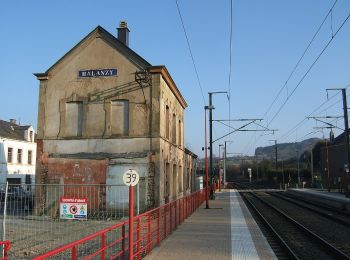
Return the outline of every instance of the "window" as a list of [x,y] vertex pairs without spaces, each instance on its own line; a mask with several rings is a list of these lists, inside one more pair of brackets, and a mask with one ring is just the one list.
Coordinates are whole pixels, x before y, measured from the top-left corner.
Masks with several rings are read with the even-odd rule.
[[65,119],[66,135],[69,136],[82,136],[83,116],[83,102],[69,102],[67,103],[66,104],[66,115]]
[[178,123],[178,143],[181,147],[182,143],[182,132],[181,129],[182,131],[181,126],[181,120],[179,120]]
[[178,190],[179,192],[183,192],[183,175],[182,166],[179,166],[178,175],[178,188],[179,186]]
[[31,165],[32,163],[32,152],[30,149],[28,152],[28,164]]
[[111,102],[111,127],[112,135],[120,135],[127,136],[129,133],[129,101],[127,100],[116,100]]
[[29,141],[33,142],[34,141],[33,138],[33,131],[30,131],[29,134]]
[[18,149],[17,154],[17,161],[20,165],[22,162],[22,149]]
[[7,161],[8,163],[12,163],[13,153],[13,148],[8,147]]
[[169,139],[170,133],[169,118],[170,114],[169,113],[169,108],[170,107],[166,106],[166,114],[165,118],[166,130],[166,138]]
[[178,191],[177,190],[177,166],[175,163],[173,166],[173,178],[172,185],[173,183],[172,196],[174,200],[177,196]]
[[176,143],[176,116],[177,115],[173,114],[172,123],[172,141],[175,145]]

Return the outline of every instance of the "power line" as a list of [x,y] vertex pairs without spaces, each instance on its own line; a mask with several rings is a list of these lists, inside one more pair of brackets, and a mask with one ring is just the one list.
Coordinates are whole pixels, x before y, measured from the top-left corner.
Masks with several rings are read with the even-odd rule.
[[306,48],[297,62],[292,70],[283,86],[280,89],[273,101],[270,105],[265,113],[264,112],[263,118],[265,117],[275,103],[282,92],[286,87],[289,81],[294,73],[306,54],[314,40],[320,31],[328,17],[332,12],[332,10],[336,4],[338,0],[336,0],[328,12],[320,25],[316,31],[312,38],[308,44]]
[[[279,114],[288,101],[298,88],[309,73],[331,43],[336,36],[343,27],[350,17],[350,13],[338,28],[336,32],[332,35],[331,39],[330,39],[322,50],[314,61],[309,67],[302,77],[301,78],[298,83],[294,88],[292,92],[289,94],[288,95],[286,99],[279,108],[270,121],[270,122],[267,123],[267,127],[270,125]],[[261,135],[258,139],[254,144],[256,144],[258,140],[259,142]]]
[[306,72],[302,77],[298,83],[294,88],[292,92],[288,95],[286,99],[283,103],[279,108],[271,120],[268,124],[268,125],[275,119],[282,109],[286,104],[290,98],[295,92],[297,88],[298,88],[309,73],[322,55],[331,43],[338,33],[346,23],[350,16],[350,13],[347,17],[339,27],[338,29],[325,46],[317,57],[311,65]]
[[[282,87],[280,89],[272,102],[267,109],[262,117],[262,118],[266,118],[266,117],[268,113],[276,102],[284,89],[285,89],[289,81],[295,72],[301,62],[318,34],[323,26],[325,22],[328,18],[331,13],[332,15],[332,11],[338,0],[335,0],[335,1],[332,6],[329,10],[318,28],[311,39],[306,48],[297,62],[293,68],[286,81]],[[253,140],[252,138],[246,147],[247,150],[250,149]],[[257,138],[255,138],[253,146],[260,140],[261,136],[261,135]],[[272,121],[272,120],[269,122],[267,122],[267,127],[269,126]],[[332,35],[332,39],[334,37],[333,33]],[[276,114],[274,117],[277,116]]]
[[198,83],[198,84],[200,88],[201,93],[204,105],[206,104],[205,99],[203,92],[202,86],[200,81],[199,76],[196,65],[189,41],[189,38],[188,38],[184,23],[180,9],[178,4],[178,0],[176,0],[176,4],[179,15],[181,22],[182,26],[186,39],[188,47],[192,61],[194,68]]
[[[322,107],[338,95],[341,92],[337,92],[337,93],[333,95],[321,104],[296,125],[282,136],[278,139],[280,140],[284,140],[286,139],[296,131],[301,125],[307,121],[307,117],[311,117],[314,113],[317,116],[333,107],[343,101],[341,100],[343,99],[338,100],[327,107],[320,111],[316,114],[315,113]],[[346,89],[350,87],[350,84],[349,84],[345,87]],[[349,96],[350,96],[350,94],[346,95]]]

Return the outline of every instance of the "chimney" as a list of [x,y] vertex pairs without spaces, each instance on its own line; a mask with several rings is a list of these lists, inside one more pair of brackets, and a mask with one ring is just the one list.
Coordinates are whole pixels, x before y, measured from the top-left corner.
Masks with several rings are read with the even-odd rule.
[[121,21],[119,27],[118,29],[117,27],[118,33],[118,40],[125,44],[127,46],[129,46],[129,33],[130,31],[127,26],[127,22],[125,21]]
[[17,124],[16,119],[10,119],[10,123],[15,124]]

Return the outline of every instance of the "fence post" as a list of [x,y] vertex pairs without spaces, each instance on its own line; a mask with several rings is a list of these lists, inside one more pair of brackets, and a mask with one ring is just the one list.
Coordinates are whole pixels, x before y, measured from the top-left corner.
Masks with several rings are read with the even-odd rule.
[[[6,221],[7,207],[7,203],[8,187],[8,182],[6,182],[5,191],[4,205],[3,220],[2,237],[2,241],[5,241],[6,239]],[[2,257],[5,257],[5,246],[2,246]]]
[[167,236],[167,223],[166,219],[167,211],[167,205],[165,205],[164,210],[164,225],[163,223],[164,227],[164,240]]
[[137,220],[137,259],[140,259],[140,253],[141,255],[140,248],[140,220],[141,222],[140,216]]
[[152,214],[148,213],[148,226],[147,241],[148,239],[147,246],[147,252],[148,254],[151,250],[151,242],[152,244],[151,239],[151,215]]
[[122,254],[121,256],[122,260],[124,260],[125,256],[125,241],[126,237],[125,236],[125,224],[123,224],[122,229]]
[[170,232],[168,233],[172,233],[172,204],[173,204],[171,201],[170,205],[169,209],[170,207]]
[[129,188],[129,260],[133,260],[133,224],[134,206],[134,187],[130,185]]
[[158,218],[157,225],[157,231],[158,229],[157,236],[157,242],[159,247],[160,243],[160,222],[161,212],[161,208],[159,208],[158,211],[158,216],[157,220]]
[[72,249],[72,260],[76,260],[77,254],[76,246],[73,246]]
[[106,233],[102,234],[101,243],[101,251],[102,249],[101,254],[101,260],[104,260],[105,258],[105,254],[106,238],[106,234],[104,234]]
[[178,200],[176,200],[175,203],[175,216],[174,225],[174,229],[178,228],[177,227],[177,210],[178,212],[177,208]]

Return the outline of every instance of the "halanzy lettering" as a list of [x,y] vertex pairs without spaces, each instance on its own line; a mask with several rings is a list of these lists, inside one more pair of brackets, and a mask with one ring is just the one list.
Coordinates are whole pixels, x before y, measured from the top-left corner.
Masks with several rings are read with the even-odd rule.
[[83,70],[79,71],[79,77],[82,78],[99,77],[117,76],[117,69],[98,69],[94,70]]

